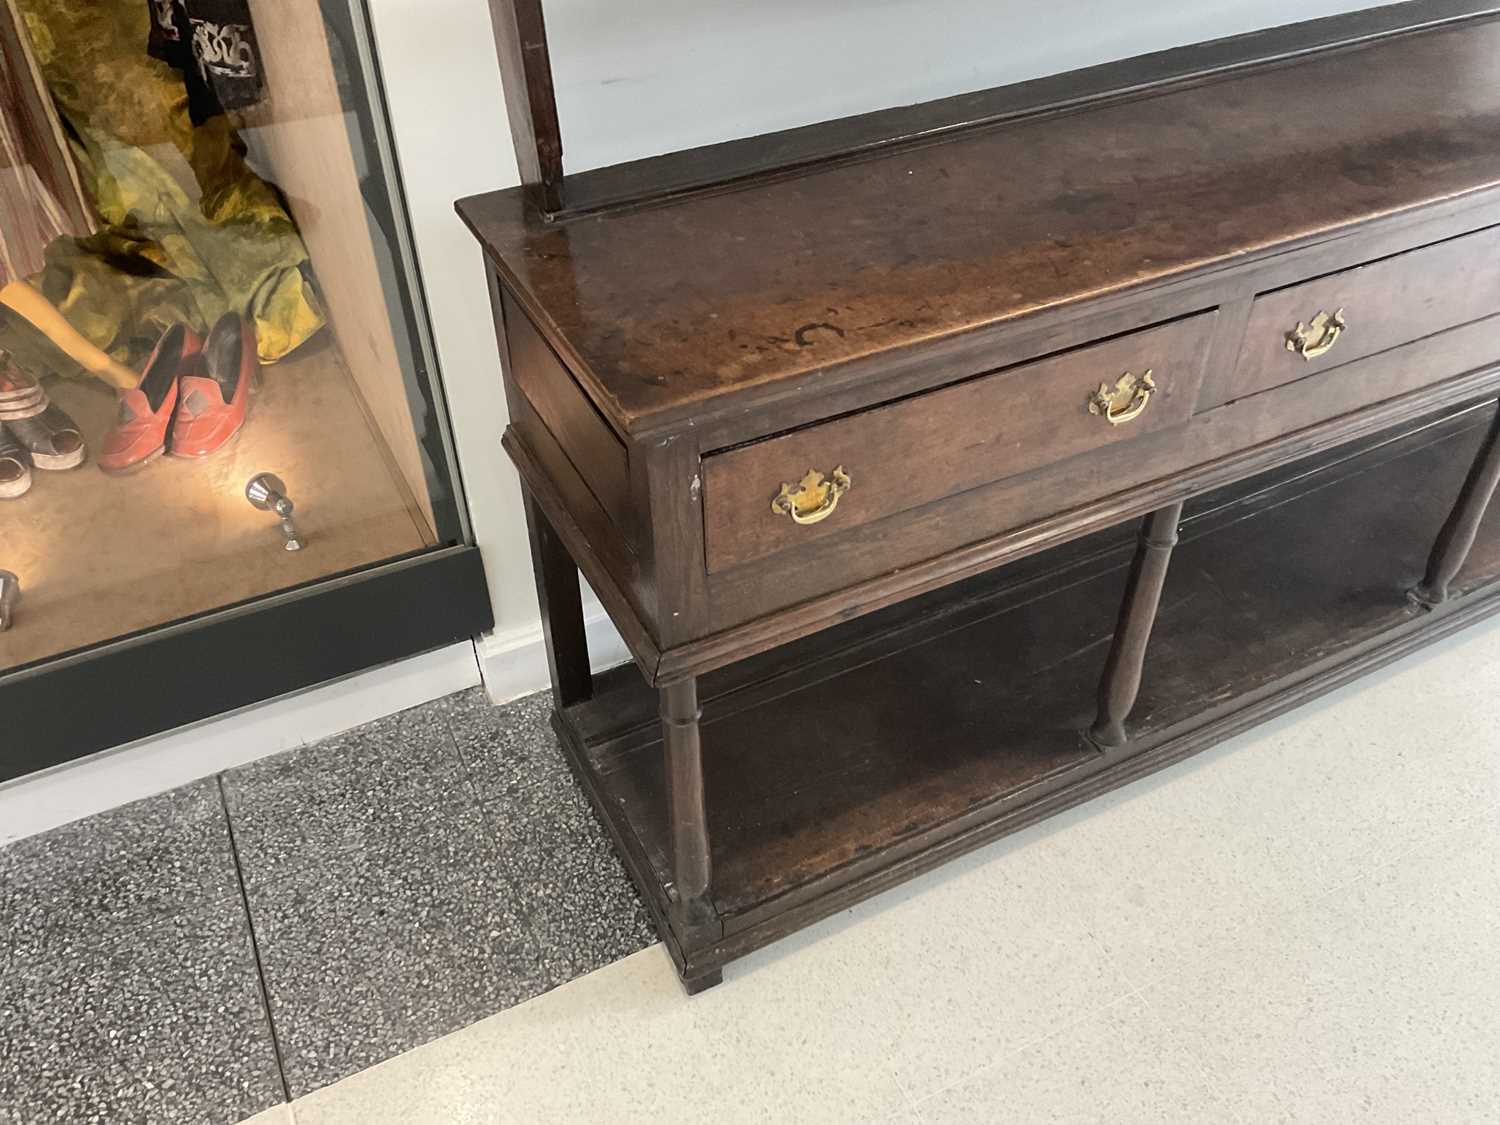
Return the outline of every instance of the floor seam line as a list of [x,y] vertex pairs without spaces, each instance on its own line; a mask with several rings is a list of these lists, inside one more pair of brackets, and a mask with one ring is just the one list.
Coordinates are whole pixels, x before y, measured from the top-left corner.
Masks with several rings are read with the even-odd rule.
[[254,963],[257,982],[285,1105],[293,1101],[288,1078],[280,1038],[277,1032],[266,975],[249,900],[242,862],[224,784],[224,774],[218,774],[215,779],[220,798],[229,844]]

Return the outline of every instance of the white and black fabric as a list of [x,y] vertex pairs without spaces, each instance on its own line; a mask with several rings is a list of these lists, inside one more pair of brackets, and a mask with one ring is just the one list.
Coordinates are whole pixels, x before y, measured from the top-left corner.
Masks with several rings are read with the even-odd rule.
[[247,0],[147,0],[152,16],[149,53],[181,71],[188,91],[190,114],[196,124],[224,111],[246,109],[264,98],[264,76],[252,19]]

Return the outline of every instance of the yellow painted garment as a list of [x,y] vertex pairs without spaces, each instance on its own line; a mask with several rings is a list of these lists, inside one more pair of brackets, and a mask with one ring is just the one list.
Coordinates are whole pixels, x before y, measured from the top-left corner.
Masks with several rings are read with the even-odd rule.
[[[18,0],[42,73],[67,125],[83,183],[101,219],[101,230],[90,238],[58,238],[47,248],[44,269],[30,281],[81,334],[116,360],[137,369],[163,330],[181,321],[202,332],[226,311],[236,310],[254,320],[262,363],[275,362],[309,339],[325,322],[313,284],[306,248],[275,190],[247,167],[244,146],[227,117],[219,115],[194,128],[189,117],[186,88],[179,72],[147,54],[151,15],[143,0]],[[16,314],[0,312],[0,347],[26,367],[44,366],[57,374],[80,374],[79,365],[48,351],[44,336],[27,330]]]

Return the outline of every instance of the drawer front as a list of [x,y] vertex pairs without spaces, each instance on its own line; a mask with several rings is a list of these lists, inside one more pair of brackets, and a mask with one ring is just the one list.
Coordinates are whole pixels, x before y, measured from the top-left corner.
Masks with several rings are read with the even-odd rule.
[[[711,573],[823,538],[999,480],[1185,423],[1194,411],[1218,315],[1212,311],[982,376],[949,387],[704,458],[704,509],[707,567]],[[974,528],[977,540],[995,529]]]
[[[1500,228],[1493,228],[1259,296],[1255,301],[1235,376],[1224,399],[1241,398],[1500,312]],[[1207,401],[1201,409],[1221,404]]]
[[[1013,479],[998,481],[904,515],[708,578],[709,632],[718,633],[813,602],[838,602],[840,592],[864,586],[855,602],[872,601],[869,585],[920,580],[926,564],[940,572],[973,549],[992,566],[995,553],[979,545],[988,529],[1020,556],[1076,536],[1080,507],[1105,508],[1104,523],[1119,521],[1111,512],[1154,488],[1202,470],[1218,472],[1205,487],[1215,487],[1473,398],[1496,384],[1496,376],[1483,374],[1500,368],[1500,314],[1360,361],[1336,377],[1285,386],[1194,417],[1188,423]],[[1244,469],[1224,471],[1240,457],[1251,461]],[[1474,379],[1488,380],[1476,392]]]

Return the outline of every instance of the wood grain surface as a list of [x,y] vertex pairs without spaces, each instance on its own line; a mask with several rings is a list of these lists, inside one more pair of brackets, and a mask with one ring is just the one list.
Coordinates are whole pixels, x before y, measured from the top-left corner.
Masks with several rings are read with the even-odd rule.
[[528,212],[520,189],[465,199],[459,211],[601,410],[623,431],[646,430],[781,384],[813,389],[829,367],[1243,259],[1263,250],[1332,235],[1366,221],[1500,185],[1500,83],[1494,82],[1500,23],[1491,20],[1405,37],[1075,114],[979,130],[937,144],[662,206],[547,224]]

